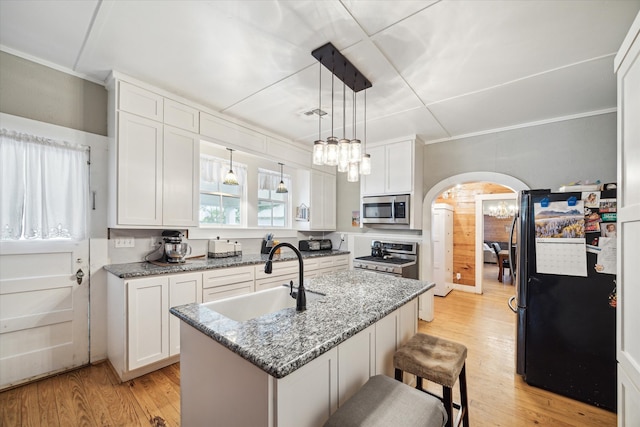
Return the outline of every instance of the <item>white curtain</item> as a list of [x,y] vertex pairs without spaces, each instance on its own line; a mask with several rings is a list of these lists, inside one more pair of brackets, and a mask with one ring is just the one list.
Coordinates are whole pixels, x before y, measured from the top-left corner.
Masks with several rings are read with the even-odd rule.
[[[230,166],[230,162],[219,158],[207,155],[201,155],[200,160],[200,176],[202,181],[212,183],[217,183],[221,184],[229,170]],[[238,180],[240,186],[244,185],[246,178],[247,171],[244,165],[234,162],[233,166],[233,170]]]
[[[280,183],[281,177],[279,172],[272,171],[264,169],[259,169],[258,176],[258,182],[259,190],[264,190],[275,191]],[[283,175],[282,179],[287,189],[291,189],[291,184],[290,179],[288,175]]]
[[0,133],[0,187],[1,193],[0,222],[2,240],[68,238],[79,240],[86,238],[89,182],[88,147],[15,132],[2,129]]

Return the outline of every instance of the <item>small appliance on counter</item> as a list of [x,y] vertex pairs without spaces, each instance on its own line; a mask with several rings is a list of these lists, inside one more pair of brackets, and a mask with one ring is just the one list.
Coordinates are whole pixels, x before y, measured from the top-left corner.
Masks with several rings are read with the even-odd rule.
[[242,255],[242,251],[241,244],[237,242],[232,242],[229,240],[222,240],[218,237],[217,239],[213,240],[209,240],[208,247],[208,258],[223,258],[235,256]]
[[187,255],[191,254],[191,246],[182,242],[183,235],[181,232],[172,230],[166,230],[162,232],[162,237],[164,241],[163,247],[164,253],[162,257],[159,261],[169,263],[184,263]]
[[298,246],[300,251],[315,251],[328,250],[332,250],[332,241],[329,239],[319,239],[315,240],[311,239],[309,240],[299,240]]

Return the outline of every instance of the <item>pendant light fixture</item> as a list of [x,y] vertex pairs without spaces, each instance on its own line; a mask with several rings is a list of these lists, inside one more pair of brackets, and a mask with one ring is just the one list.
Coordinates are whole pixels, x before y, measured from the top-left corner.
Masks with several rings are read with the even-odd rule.
[[[320,63],[320,67],[324,66],[332,72],[331,92],[331,136],[327,137],[326,144],[321,138],[320,117],[319,122],[318,140],[314,141],[313,152],[313,165],[319,165],[338,166],[338,172],[347,172],[349,182],[358,182],[360,174],[369,174],[371,170],[370,158],[366,153],[363,157],[363,148],[361,142],[356,136],[356,93],[372,86],[371,82],[347,59],[330,43],[326,44],[312,51],[312,55]],[[334,135],[334,80],[336,76],[343,84],[343,138],[339,141]],[[353,91],[353,139],[349,141],[346,137],[346,85]],[[363,158],[367,158],[364,172],[360,170],[360,165]],[[321,77],[320,79],[319,90],[321,99]],[[321,103],[319,98],[319,112]]]
[[326,152],[326,156],[324,164],[330,166],[336,166],[338,163],[338,139],[334,135],[334,85],[335,75],[332,68],[331,97],[331,136],[327,138]]
[[280,165],[281,179],[279,184],[276,190],[276,193],[288,193],[288,189],[286,187],[283,181],[283,168],[284,164],[282,163],[277,163]]
[[371,171],[371,158],[370,154],[366,153],[366,149],[367,133],[366,134],[367,127],[366,116],[367,108],[367,91],[365,88],[364,95],[364,127],[363,148],[363,153],[362,158],[360,164],[360,175],[370,175]]
[[224,179],[223,184],[228,185],[239,185],[239,183],[236,176],[233,171],[232,157],[233,149],[227,148],[227,149],[230,153],[230,168]]
[[346,125],[346,85],[343,81],[343,109],[342,107],[343,115],[343,136],[340,140],[338,146],[338,172],[347,172],[348,168],[350,151],[350,141],[345,137],[346,131],[345,129]]
[[314,141],[313,152],[313,165],[324,165],[325,142],[321,139],[321,124],[322,116],[321,101],[322,81],[321,77],[322,65],[321,57],[319,60],[319,85],[318,108],[318,139]]

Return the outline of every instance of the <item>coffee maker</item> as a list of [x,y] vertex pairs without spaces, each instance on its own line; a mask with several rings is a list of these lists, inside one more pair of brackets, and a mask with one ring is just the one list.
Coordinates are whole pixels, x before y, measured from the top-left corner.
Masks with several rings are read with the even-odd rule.
[[183,235],[181,232],[172,230],[166,230],[162,232],[162,237],[164,241],[163,249],[165,250],[161,260],[168,263],[185,263],[185,257],[191,253],[191,246],[182,242]]

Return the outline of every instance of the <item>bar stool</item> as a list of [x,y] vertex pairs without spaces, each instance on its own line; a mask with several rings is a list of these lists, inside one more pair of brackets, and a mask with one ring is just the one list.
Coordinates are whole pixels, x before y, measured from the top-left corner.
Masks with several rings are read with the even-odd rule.
[[[416,375],[416,388],[430,394],[434,394],[422,389],[423,378],[441,385],[443,389],[443,397],[435,396],[442,400],[448,416],[447,427],[459,426],[461,420],[465,427],[469,427],[468,405],[465,364],[467,353],[467,349],[464,345],[418,332],[409,341],[398,349],[394,355],[395,379],[399,381],[403,381],[403,372]],[[454,403],[452,397],[452,389],[459,377],[459,382],[461,401],[459,405]],[[454,407],[460,410],[454,424],[452,413]]]
[[447,420],[447,415],[441,401],[437,398],[427,395],[384,375],[377,375],[372,377],[327,420],[323,427],[443,427]]

